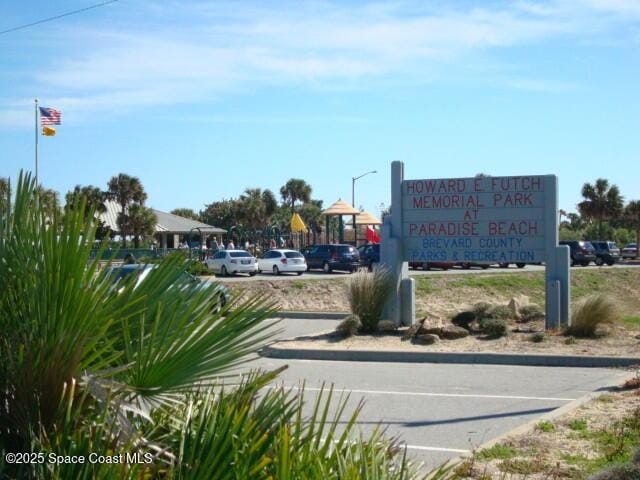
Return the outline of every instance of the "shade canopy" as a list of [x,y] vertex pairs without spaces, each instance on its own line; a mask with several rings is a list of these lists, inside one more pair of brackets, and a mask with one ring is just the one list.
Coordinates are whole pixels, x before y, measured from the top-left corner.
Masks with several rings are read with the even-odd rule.
[[[356,225],[381,225],[382,223],[381,221],[370,213],[365,211],[366,212],[360,212],[356,220]],[[349,225],[354,221],[350,220],[346,223]]]
[[356,215],[360,215],[361,212],[340,199],[333,204],[328,208],[322,212],[322,215],[329,216]]

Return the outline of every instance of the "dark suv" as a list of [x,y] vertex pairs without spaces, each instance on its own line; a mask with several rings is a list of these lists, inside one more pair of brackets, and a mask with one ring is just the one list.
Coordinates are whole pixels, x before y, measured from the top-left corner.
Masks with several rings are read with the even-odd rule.
[[620,260],[620,250],[617,246],[615,242],[607,241],[591,241],[591,244],[594,246],[595,250],[596,259],[595,260],[596,265],[602,265],[605,263],[610,266],[613,265]]
[[360,256],[360,263],[362,267],[367,267],[370,272],[373,268],[373,264],[380,262],[380,244],[368,244],[366,245],[361,245],[358,249]]
[[360,256],[358,251],[354,246],[343,244],[323,244],[319,245],[315,245],[303,248],[301,252],[305,257],[308,269],[322,269],[326,274],[334,270],[344,270],[352,272],[356,271],[360,266]]
[[579,265],[586,266],[591,262],[596,260],[595,248],[589,241],[560,241],[559,245],[568,245],[570,249],[571,266]]

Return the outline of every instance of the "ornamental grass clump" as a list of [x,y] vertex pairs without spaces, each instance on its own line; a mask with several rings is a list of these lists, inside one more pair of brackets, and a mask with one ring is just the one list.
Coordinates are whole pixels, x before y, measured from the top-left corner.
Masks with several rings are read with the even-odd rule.
[[144,277],[129,276],[116,285],[109,269],[100,267],[101,253],[91,256],[96,225],[94,212],[84,212],[84,207],[51,216],[42,207],[35,184],[28,174],[19,176],[14,202],[0,209],[0,457],[19,452],[65,457],[118,456],[129,458],[125,463],[69,463],[45,462],[7,464],[0,459],[0,478],[72,479],[77,480],[106,479],[128,480],[151,478],[160,480],[239,479],[263,480],[289,478],[410,480],[417,474],[396,441],[385,439],[379,429],[363,438],[355,424],[361,407],[347,412],[347,398],[334,395],[330,387],[324,389],[303,411],[304,388],[290,390],[274,384],[280,371],[241,371],[274,334],[270,319],[276,313],[266,297],[233,298],[220,310],[211,308],[221,294],[219,285],[206,288],[183,277],[189,262],[182,254],[166,258]]
[[580,302],[574,307],[571,318],[571,325],[565,330],[565,334],[575,337],[593,337],[602,332],[601,327],[605,325],[613,324],[618,320],[620,315],[617,306],[605,296],[601,295],[594,295],[587,298]]
[[348,285],[347,293],[352,315],[357,315],[362,325],[362,332],[373,332],[377,330],[377,326],[382,317],[384,305],[389,298],[393,291],[393,280],[387,268],[379,267],[372,272],[360,271],[356,273],[352,276]]

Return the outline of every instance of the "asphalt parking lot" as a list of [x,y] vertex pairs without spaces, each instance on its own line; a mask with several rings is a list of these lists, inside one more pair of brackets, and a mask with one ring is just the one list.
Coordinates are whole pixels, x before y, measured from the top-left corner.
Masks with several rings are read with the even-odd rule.
[[[271,370],[286,364],[290,367],[280,375],[278,382],[294,388],[305,382],[308,398],[312,399],[324,384],[333,384],[337,392],[351,391],[348,412],[363,398],[366,403],[357,423],[366,431],[379,426],[386,429],[388,435],[401,437],[413,457],[424,462],[427,468],[432,468],[514,428],[568,403],[590,392],[618,385],[627,374],[624,370],[490,365],[467,365],[313,361],[261,358],[252,365]],[[279,336],[283,338],[333,328],[337,321],[285,319],[280,325],[284,330]]]
[[[294,274],[288,274],[274,275],[270,273],[264,273],[256,275],[252,277],[246,274],[239,274],[227,277],[209,277],[218,281],[227,282],[246,282],[263,280],[288,281],[296,280],[346,278],[350,276],[350,272],[335,271],[331,273],[327,274],[321,271],[307,271],[301,276]],[[487,269],[476,268],[476,267],[469,269],[455,268],[447,270],[410,270],[410,276],[433,275],[478,274],[502,274],[506,273],[513,274],[544,271],[546,267],[538,265],[527,265],[525,268],[519,269],[513,265],[505,269],[494,266]],[[588,267],[577,266],[572,268],[572,270],[585,270],[623,268],[639,268],[640,265],[633,265],[617,264],[613,266],[605,266],[599,267],[592,265]]]

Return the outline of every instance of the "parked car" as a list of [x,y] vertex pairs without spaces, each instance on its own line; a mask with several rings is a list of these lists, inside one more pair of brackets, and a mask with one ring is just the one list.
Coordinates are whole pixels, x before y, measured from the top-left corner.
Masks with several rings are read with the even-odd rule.
[[594,246],[595,250],[596,259],[595,260],[596,265],[601,265],[606,264],[610,266],[613,265],[621,259],[620,254],[620,250],[617,246],[615,242],[609,241],[591,241],[590,243]]
[[[501,268],[509,268],[510,264],[511,263],[500,263],[497,265]],[[516,267],[519,268],[524,268],[526,265],[526,263],[521,263],[517,262],[519,263],[515,263]]]
[[326,273],[336,270],[345,270],[351,272],[356,271],[360,266],[360,256],[358,250],[351,245],[343,244],[322,244],[305,247],[301,251],[306,260],[307,266],[307,270],[314,269],[321,269]]
[[435,268],[443,270],[447,270],[456,266],[455,262],[409,262],[409,268],[417,269],[420,268],[424,270],[430,270],[433,268]]
[[491,266],[489,263],[466,262],[465,262],[460,262],[455,265],[457,265],[464,269],[470,269],[471,267],[475,267],[483,269],[487,269]]
[[266,252],[258,261],[258,273],[265,272],[271,272],[275,275],[279,275],[283,272],[294,272],[300,275],[307,270],[307,265],[304,256],[299,251],[287,249],[274,249]]
[[237,273],[246,273],[253,277],[257,272],[257,266],[256,259],[248,252],[244,250],[219,250],[212,256],[206,259],[205,263],[208,269],[214,273],[222,276],[233,275]]
[[364,267],[368,268],[369,272],[373,270],[373,265],[380,262],[380,244],[368,244],[366,245],[362,245],[358,247],[358,251],[360,256],[360,265]]
[[595,249],[591,243],[587,241],[560,241],[559,245],[568,245],[570,249],[570,258],[571,266],[579,265],[588,266],[591,262],[596,260]]
[[[146,277],[159,266],[155,264],[132,263],[134,264],[125,264],[118,266],[109,267],[107,273],[111,278],[115,285],[132,275],[136,273],[137,277],[133,288],[137,288]],[[223,285],[202,281],[196,277],[185,271],[180,275],[176,286],[179,288],[192,284],[197,284],[199,289],[216,289],[215,302],[212,310],[217,311],[226,305],[229,299],[229,292]],[[118,288],[118,293],[123,289]]]
[[636,257],[638,253],[638,244],[636,243],[629,243],[622,249],[621,256],[624,259],[631,259],[636,258]]

